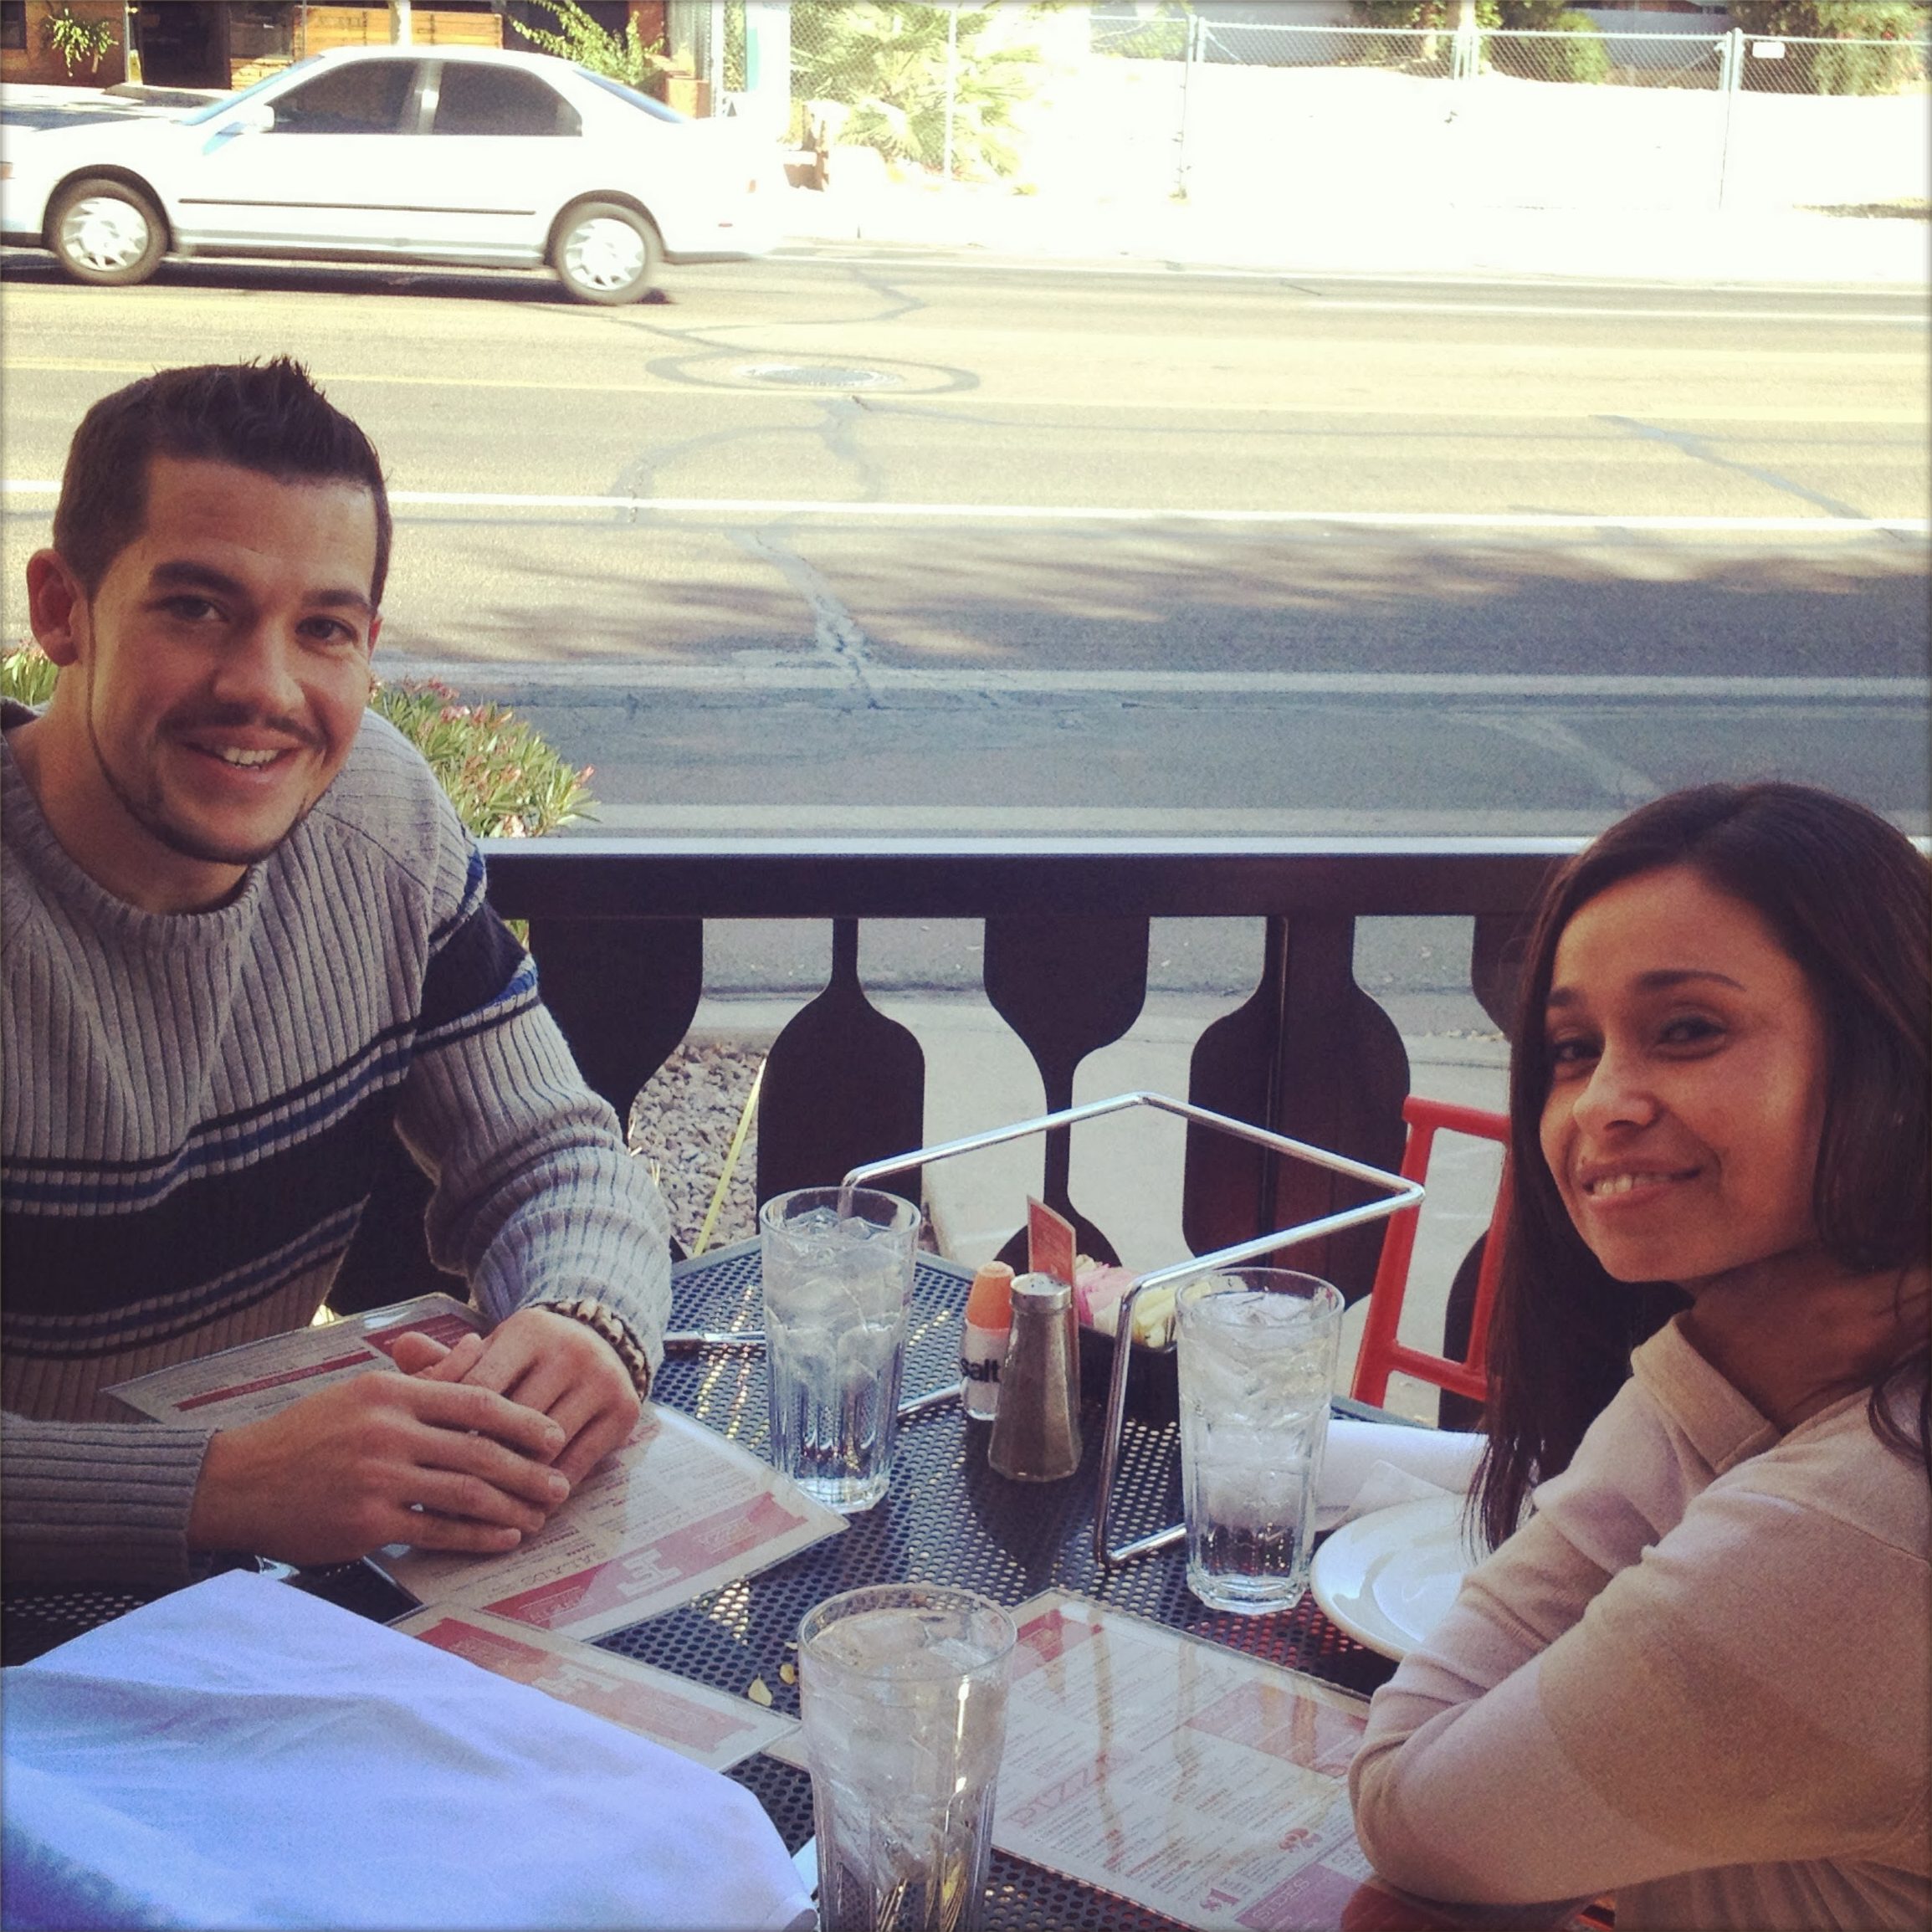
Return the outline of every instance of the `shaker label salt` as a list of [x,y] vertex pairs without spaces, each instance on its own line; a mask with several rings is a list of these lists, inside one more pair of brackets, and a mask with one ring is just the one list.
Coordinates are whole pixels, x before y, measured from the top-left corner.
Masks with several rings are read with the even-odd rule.
[[1011,1291],[1014,1271],[1007,1264],[992,1261],[978,1269],[969,1292],[961,1333],[961,1362],[962,1408],[969,1419],[991,1422],[997,1413],[1000,1391],[1000,1369],[1007,1345],[1011,1320]]

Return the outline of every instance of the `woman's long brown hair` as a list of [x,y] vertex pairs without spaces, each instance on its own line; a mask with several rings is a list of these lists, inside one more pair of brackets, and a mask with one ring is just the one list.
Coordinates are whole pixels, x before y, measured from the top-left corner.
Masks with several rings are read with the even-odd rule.
[[[1627,1376],[1629,1353],[1689,1301],[1673,1283],[1619,1283],[1607,1273],[1576,1232],[1542,1155],[1539,1128],[1551,1079],[1545,1016],[1557,940],[1584,904],[1620,880],[1669,866],[1689,866],[1712,887],[1754,908],[1806,976],[1827,1022],[1827,1092],[1812,1205],[1822,1246],[1840,1264],[1863,1274],[1925,1261],[1929,1241],[1928,1089],[1932,1059],[1932,868],[1903,833],[1865,807],[1806,787],[1770,782],[1701,787],[1657,800],[1625,817],[1566,864],[1550,883],[1533,926],[1520,982],[1509,1077],[1513,1195],[1489,1347],[1489,1443],[1476,1483],[1475,1506],[1492,1546],[1516,1528],[1532,1487],[1566,1468],[1586,1430]],[[1924,1345],[1873,1380],[1870,1406],[1873,1427],[1891,1446],[1932,1466],[1932,1391]],[[1916,1426],[1901,1426],[1893,1409],[1898,1392],[1917,1389]]]

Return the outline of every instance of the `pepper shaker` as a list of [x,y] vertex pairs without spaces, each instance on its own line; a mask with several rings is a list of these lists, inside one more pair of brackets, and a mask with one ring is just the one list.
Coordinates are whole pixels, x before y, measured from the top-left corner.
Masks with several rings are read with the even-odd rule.
[[989,1465],[997,1473],[1017,1480],[1050,1482],[1074,1473],[1081,1459],[1077,1341],[1071,1288],[1052,1276],[1036,1273],[1020,1276],[1012,1284],[1012,1329],[1000,1377],[1000,1399],[987,1450]]

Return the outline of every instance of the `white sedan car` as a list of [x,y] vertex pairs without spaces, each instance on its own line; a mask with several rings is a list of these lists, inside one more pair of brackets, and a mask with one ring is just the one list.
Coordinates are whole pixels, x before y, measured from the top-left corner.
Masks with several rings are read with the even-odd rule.
[[141,282],[169,253],[526,267],[551,264],[571,295],[601,305],[636,301],[650,285],[658,264],[737,259],[763,254],[778,239],[781,174],[735,120],[694,120],[614,81],[558,59],[487,49],[399,46],[336,49],[307,59],[240,93],[182,115],[112,117],[40,129],[10,126],[0,177],[0,236],[49,248],[75,279],[111,285]]

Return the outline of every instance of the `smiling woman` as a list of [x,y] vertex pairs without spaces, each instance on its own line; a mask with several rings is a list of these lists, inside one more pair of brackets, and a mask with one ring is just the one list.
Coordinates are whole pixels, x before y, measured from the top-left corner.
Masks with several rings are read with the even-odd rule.
[[1377,1697],[1351,1779],[1359,1836],[1380,1871],[1407,1887],[1448,1898],[1501,1902],[1616,1892],[1618,1928],[1922,1926],[1932,1899],[1925,1827],[1932,1732],[1927,1550],[1932,1517],[1932,1397],[1928,1391],[1928,1027],[1932,1025],[1932,881],[1909,841],[1862,807],[1796,786],[1707,787],[1651,804],[1602,836],[1556,876],[1529,946],[1512,1071],[1513,1199],[1491,1354],[1490,1447],[1479,1493],[1496,1554],[1469,1576],[1451,1614]]
[[[1623,1382],[1628,1354],[1685,1304],[1687,1289],[1729,1263],[1786,1251],[1862,1277],[1924,1260],[1926,1235],[1928,883],[1925,861],[1894,828],[1861,806],[1801,787],[1703,787],[1633,812],[1581,853],[1552,887],[1530,946],[1511,1073],[1515,1212],[1491,1355],[1511,1365],[1490,1403],[1492,1449],[1482,1494],[1492,1543],[1514,1529],[1531,1482],[1563,1469],[1588,1425]],[[1692,1170],[1681,1181],[1613,1199],[1653,1163]],[[1699,1131],[1754,1136],[1730,1162],[1700,1141]],[[1622,1009],[1593,1012],[1585,968]],[[1762,1238],[1762,1254],[1726,1256],[1724,1241]],[[1601,1116],[1620,1080],[1630,1124]]]

